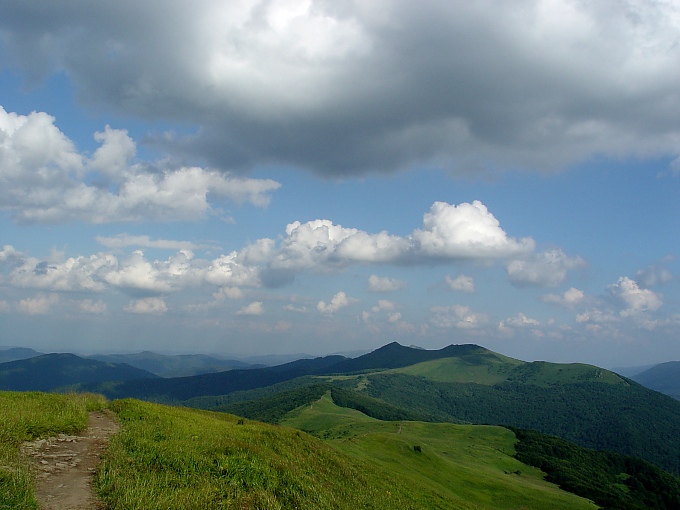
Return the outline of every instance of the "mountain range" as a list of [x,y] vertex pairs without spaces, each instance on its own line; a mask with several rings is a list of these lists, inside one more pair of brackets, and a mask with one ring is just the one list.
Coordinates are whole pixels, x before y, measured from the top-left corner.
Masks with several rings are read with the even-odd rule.
[[674,474],[680,474],[680,402],[620,375],[592,365],[526,362],[507,357],[476,345],[451,345],[439,350],[425,350],[392,343],[358,358],[348,358],[339,355],[299,360],[272,367],[249,368],[189,376],[163,378],[125,364],[110,363],[68,355],[47,355],[0,364],[0,389],[52,390],[64,387],[103,394],[112,399],[128,397],[233,413],[246,417],[277,423],[286,413],[317,400],[329,390],[335,401],[379,419],[417,420],[421,421],[505,425],[552,434],[582,446],[640,457]]

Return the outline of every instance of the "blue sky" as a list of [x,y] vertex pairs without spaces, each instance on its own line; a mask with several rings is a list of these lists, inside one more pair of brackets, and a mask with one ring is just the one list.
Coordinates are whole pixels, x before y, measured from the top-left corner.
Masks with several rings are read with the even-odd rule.
[[476,343],[518,359],[589,362],[610,368],[680,359],[680,289],[677,276],[680,245],[680,10],[671,2],[597,2],[590,6],[565,0],[479,3],[428,1],[418,5],[403,1],[329,3],[309,0],[213,2],[119,2],[109,5],[74,0],[57,4],[8,0],[0,9],[0,344],[47,351],[120,352],[144,350],[215,353],[230,356],[303,352],[315,355],[377,348],[390,341],[436,349],[452,343]]

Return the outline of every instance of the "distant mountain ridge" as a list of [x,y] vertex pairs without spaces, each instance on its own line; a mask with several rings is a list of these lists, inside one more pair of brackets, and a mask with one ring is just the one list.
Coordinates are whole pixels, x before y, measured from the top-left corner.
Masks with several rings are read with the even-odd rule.
[[329,373],[339,373],[356,372],[369,369],[391,369],[404,367],[430,360],[488,352],[485,348],[471,344],[455,345],[453,344],[438,350],[426,350],[415,347],[406,347],[396,342],[392,342],[371,352],[357,358],[345,360],[332,367]]
[[90,383],[119,380],[141,380],[158,377],[153,374],[125,364],[117,364],[85,359],[73,354],[63,353],[47,354],[0,364],[0,390],[15,391],[48,391],[63,387],[85,382]]
[[631,379],[651,389],[668,395],[676,399],[680,400],[680,361],[673,361],[669,362],[663,363],[654,366],[630,378]]
[[44,353],[28,348],[15,347],[11,348],[0,350],[0,363],[4,363],[14,361],[32,358],[44,354]]
[[173,402],[182,401],[201,396],[221,395],[237,391],[249,390],[268,386],[300,377],[325,373],[332,366],[347,358],[335,355],[311,359],[303,359],[277,366],[244,370],[238,369],[222,372],[175,378],[134,380],[129,380],[112,383],[86,383],[79,386],[80,390],[101,393],[112,399],[129,397],[162,402]]
[[182,377],[229,370],[253,368],[258,366],[236,360],[227,360],[201,354],[169,355],[160,354],[149,351],[144,351],[139,353],[129,354],[98,354],[87,356],[87,358],[112,363],[125,363],[129,365],[152,373],[162,377]]

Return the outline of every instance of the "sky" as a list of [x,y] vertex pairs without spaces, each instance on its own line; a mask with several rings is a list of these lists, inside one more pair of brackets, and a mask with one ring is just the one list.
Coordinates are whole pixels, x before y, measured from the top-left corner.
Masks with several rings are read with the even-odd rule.
[[608,368],[680,360],[680,5],[672,0],[523,0],[519,1],[399,0],[233,0],[118,2],[5,0],[0,5],[0,345],[28,347],[43,351],[209,353],[232,357],[266,354],[306,353],[312,355],[371,350],[393,341],[435,350],[450,344],[474,343],[518,359],[592,363]]

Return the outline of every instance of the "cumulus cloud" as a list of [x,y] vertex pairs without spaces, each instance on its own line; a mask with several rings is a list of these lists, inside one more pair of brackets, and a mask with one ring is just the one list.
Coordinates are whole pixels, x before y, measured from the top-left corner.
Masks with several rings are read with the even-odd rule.
[[459,275],[454,278],[449,275],[445,275],[445,282],[449,289],[462,292],[469,293],[474,293],[475,291],[474,279],[472,277],[464,275]]
[[620,277],[616,284],[609,285],[609,290],[612,295],[619,299],[625,304],[625,308],[621,310],[620,315],[624,317],[638,315],[645,312],[655,311],[663,305],[662,297],[649,289],[643,289],[638,286],[637,282],[627,277]]
[[[627,4],[536,0],[522,5],[435,0],[418,3],[390,0],[374,5],[358,2],[340,5],[318,0],[255,2],[209,0],[194,6],[178,2],[163,5],[163,16],[157,16],[158,5],[143,3],[92,3],[84,0],[27,10],[21,0],[4,1],[0,15],[4,56],[34,82],[54,69],[62,69],[74,80],[82,98],[123,113],[199,126],[194,136],[160,135],[156,142],[184,154],[206,156],[216,167],[249,168],[272,162],[305,168],[325,175],[354,174],[401,169],[420,161],[435,161],[460,173],[501,168],[558,169],[596,154],[678,155],[678,105],[680,9],[676,3],[642,0]],[[101,153],[96,160],[113,166],[127,155],[123,147]]]
[[343,266],[353,263],[373,263],[416,264],[433,261],[446,262],[458,260],[493,259],[512,257],[530,253],[534,247],[534,241],[529,238],[515,239],[507,235],[498,221],[480,201],[455,205],[437,201],[423,217],[423,228],[417,229],[410,235],[402,237],[383,232],[372,234],[352,228],[346,228],[327,220],[314,220],[303,224],[297,221],[288,225],[278,253],[272,261],[272,267],[287,269],[298,269],[308,267],[322,267]]
[[281,186],[271,179],[254,179],[236,176],[198,167],[184,167],[164,168],[146,162],[134,162],[135,144],[125,130],[113,130],[107,126],[105,132],[95,134],[95,139],[102,143],[90,160],[78,152],[72,142],[56,127],[54,118],[42,112],[34,112],[25,116],[6,111],[0,108],[0,210],[10,211],[16,221],[23,223],[60,223],[74,220],[95,223],[128,222],[133,221],[183,221],[200,219],[217,212],[213,202],[217,199],[227,199],[237,203],[249,202],[260,207],[269,203],[269,194]]
[[[277,239],[262,238],[231,252],[209,259],[197,257],[192,250],[193,245],[177,241],[124,235],[96,238],[101,245],[118,250],[137,245],[179,250],[164,259],[149,258],[141,249],[124,255],[102,252],[86,256],[65,257],[59,252],[41,260],[22,253],[8,245],[0,250],[1,278],[5,284],[15,287],[68,292],[84,291],[98,293],[113,289],[120,290],[136,298],[155,297],[187,289],[213,286],[215,300],[243,298],[241,288],[277,287],[292,283],[298,273],[340,271],[353,264],[427,265],[433,262],[444,264],[466,261],[503,259],[533,250],[534,241],[528,238],[517,240],[507,235],[495,217],[479,202],[452,205],[437,201],[424,216],[424,227],[407,236],[394,236],[385,232],[374,234],[338,225],[329,220],[314,220],[306,223],[294,222],[287,226],[284,235]],[[369,290],[376,292],[390,292],[403,288],[404,282],[393,278],[371,275],[368,280]],[[456,278],[447,277],[448,286],[466,292],[474,292],[474,280],[461,274]],[[581,264],[580,260],[567,257],[558,251],[558,263],[549,267],[564,272],[565,268]],[[321,309],[331,313],[342,303],[338,296],[335,302],[321,305]]]
[[553,249],[541,253],[533,254],[527,257],[510,261],[506,267],[506,271],[511,281],[518,286],[531,285],[545,287],[554,287],[559,285],[566,280],[568,271],[583,268],[587,266],[586,262],[581,258],[577,256],[573,257],[567,255],[560,249]]
[[52,307],[54,305],[59,302],[59,295],[52,293],[46,294],[42,293],[33,297],[20,300],[17,306],[18,311],[32,315],[43,315],[48,313]]
[[398,305],[394,302],[387,300],[379,300],[377,304],[372,307],[370,311],[366,311],[362,312],[362,317],[365,322],[368,322],[375,319],[386,321],[395,324],[400,322],[402,318],[401,312],[397,311]]
[[452,258],[456,259],[509,257],[530,252],[534,247],[534,241],[526,237],[518,241],[508,237],[501,227],[499,222],[479,200],[472,203],[462,203],[457,206],[442,202],[435,202],[423,219],[423,228],[413,232],[413,238],[416,253],[437,258]]
[[258,301],[259,302],[253,302],[249,304],[237,311],[237,315],[256,316],[262,315],[264,312],[263,303]]
[[377,293],[383,293],[394,292],[405,287],[405,283],[401,280],[389,277],[380,277],[376,275],[371,275],[368,280],[368,287],[369,291]]
[[435,306],[430,309],[432,314],[431,321],[434,326],[441,328],[476,329],[484,325],[488,320],[488,316],[483,313],[479,313],[471,311],[470,307],[462,305],[454,305],[450,306]]
[[339,310],[359,301],[357,298],[348,297],[344,291],[340,291],[334,295],[331,299],[329,303],[327,303],[324,301],[319,301],[317,304],[317,309],[320,313],[325,314],[333,314]]
[[591,308],[577,315],[576,322],[589,326],[593,326],[593,331],[599,331],[600,327],[605,326],[612,328],[627,326],[653,330],[664,324],[668,324],[668,319],[660,319],[655,316],[654,312],[658,311],[663,305],[662,296],[649,289],[641,288],[636,281],[623,275],[615,283],[608,286],[609,299],[601,306]]
[[537,328],[541,325],[539,321],[535,319],[529,318],[526,314],[519,312],[516,316],[507,318],[500,321],[497,328],[500,333],[507,336],[514,336],[516,328],[522,329],[533,328],[532,331],[535,336],[543,336],[543,332]]
[[157,297],[149,297],[131,301],[125,308],[125,311],[136,314],[145,315],[161,315],[167,312],[168,308],[163,298]]
[[527,317],[524,313],[519,312],[515,317],[511,317],[504,320],[503,323],[509,326],[514,327],[534,327],[540,325],[540,323],[538,320]]
[[549,294],[542,296],[541,301],[548,303],[556,304],[566,308],[571,308],[583,302],[585,298],[584,292],[578,289],[572,287],[561,294]]

